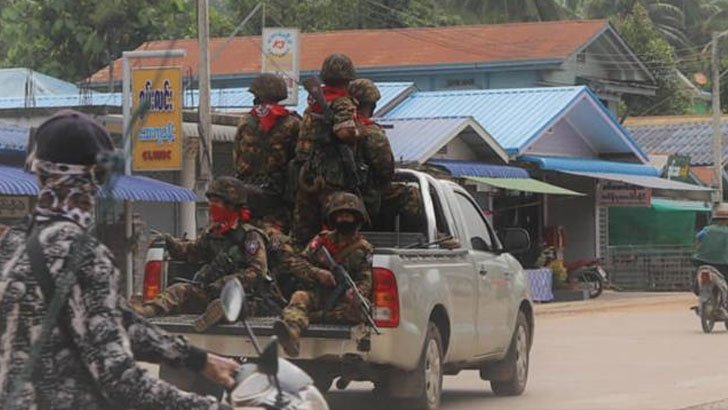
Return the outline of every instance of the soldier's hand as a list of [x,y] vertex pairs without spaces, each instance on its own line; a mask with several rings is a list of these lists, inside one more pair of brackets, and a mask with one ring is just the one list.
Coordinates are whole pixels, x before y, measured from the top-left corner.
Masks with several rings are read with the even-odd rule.
[[320,269],[317,273],[317,279],[319,282],[321,284],[328,287],[335,287],[336,285],[336,281],[333,274],[329,271],[324,269]]
[[212,353],[208,353],[206,361],[202,374],[207,378],[213,382],[224,386],[229,389],[233,388],[235,384],[234,374],[240,366],[236,361],[216,355]]
[[346,300],[350,303],[353,303],[354,301],[354,291],[352,288],[348,288],[345,294],[345,296]]

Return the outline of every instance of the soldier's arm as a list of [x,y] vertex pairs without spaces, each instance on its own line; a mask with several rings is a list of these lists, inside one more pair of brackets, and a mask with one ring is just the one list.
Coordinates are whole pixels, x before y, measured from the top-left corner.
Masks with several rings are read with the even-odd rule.
[[229,273],[240,278],[245,285],[252,285],[265,276],[268,270],[265,240],[261,234],[255,231],[251,231],[246,234],[245,241],[237,246],[243,258],[236,258],[236,265],[233,272]]
[[365,158],[372,172],[374,188],[382,189],[390,183],[394,175],[394,155],[390,144],[382,128],[376,125],[367,126],[369,132],[364,144],[365,148]]
[[285,269],[293,275],[303,280],[316,282],[318,279],[318,274],[321,269],[312,262],[312,256],[315,249],[311,248],[311,244],[309,244],[302,253],[298,253],[289,245],[282,262]]
[[334,133],[338,139],[344,142],[354,142],[358,140],[361,134],[360,134],[355,122],[357,107],[355,100],[350,97],[341,97],[331,102],[330,108],[331,108],[333,119],[333,129]]
[[372,268],[373,248],[367,244],[369,246],[362,247],[351,255],[352,259],[352,271],[349,272],[356,284],[360,292],[367,298],[371,298],[372,284]]
[[233,162],[236,172],[238,178],[247,171],[248,166],[249,165],[243,162],[243,157],[241,154],[243,139],[247,129],[248,116],[246,113],[242,118],[237,130],[233,147],[232,154],[233,158]]
[[165,236],[165,242],[166,248],[172,258],[175,259],[186,260],[191,263],[201,263],[205,258],[208,249],[206,235],[203,235],[196,240],[184,240],[175,238],[169,235]]
[[125,328],[122,311],[118,307],[118,295],[116,286],[119,278],[119,272],[114,266],[110,251],[100,244],[85,250],[84,263],[78,271],[78,279],[69,299],[66,313],[71,335],[81,359],[98,386],[102,394],[109,402],[122,403],[126,407],[140,409],[213,409],[222,407],[215,400],[182,391],[165,382],[159,380],[137,365],[133,355],[130,338]]

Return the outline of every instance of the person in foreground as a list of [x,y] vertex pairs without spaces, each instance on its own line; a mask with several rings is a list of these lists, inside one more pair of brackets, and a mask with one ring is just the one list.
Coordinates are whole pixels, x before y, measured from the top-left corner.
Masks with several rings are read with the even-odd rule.
[[[236,362],[196,349],[184,338],[167,334],[136,314],[118,293],[119,273],[109,249],[88,234],[94,220],[95,197],[108,172],[96,162],[102,152],[113,150],[112,140],[103,128],[84,114],[67,110],[56,114],[37,129],[34,167],[38,177],[40,190],[35,210],[25,221],[9,229],[0,240],[0,409],[99,409],[122,408],[147,409],[230,409],[214,399],[185,392],[155,378],[137,364],[136,360],[182,366],[202,373],[215,382],[231,387],[234,383],[232,374],[238,366]],[[55,319],[48,319],[49,306],[56,293],[68,281],[72,289]],[[39,359],[29,373],[25,366],[37,355]],[[44,326],[51,330],[50,337],[40,340]]]

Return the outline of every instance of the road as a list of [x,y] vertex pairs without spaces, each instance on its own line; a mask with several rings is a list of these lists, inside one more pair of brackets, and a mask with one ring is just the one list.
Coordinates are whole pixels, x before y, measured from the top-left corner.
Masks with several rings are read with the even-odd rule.
[[[487,409],[510,410],[606,410],[610,409],[631,410],[676,410],[713,402],[720,402],[694,409],[728,409],[728,392],[728,333],[722,325],[717,325],[715,334],[702,334],[697,316],[688,310],[695,298],[690,294],[675,294],[620,296],[606,293],[602,300],[537,306],[536,338],[532,352],[530,380],[525,395],[514,398],[498,398],[493,395],[488,385],[480,380],[476,372],[466,372],[445,379],[442,410]],[[360,383],[343,392],[333,392],[327,396],[333,409],[371,410],[370,384]]]

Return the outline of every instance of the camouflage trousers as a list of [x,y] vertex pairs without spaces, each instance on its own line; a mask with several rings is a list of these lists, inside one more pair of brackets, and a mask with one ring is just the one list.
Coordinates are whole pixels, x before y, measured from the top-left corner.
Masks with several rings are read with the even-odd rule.
[[292,228],[291,235],[296,245],[302,248],[321,231],[325,221],[324,215],[324,210],[331,194],[336,191],[327,189],[317,192],[307,192],[303,190],[299,190],[296,194],[294,206]]
[[182,313],[193,314],[199,314],[204,312],[210,301],[214,299],[207,290],[202,287],[188,283],[177,283],[167,288],[151,300],[143,304],[153,306],[163,315],[178,314]]
[[283,320],[288,324],[297,327],[301,333],[307,328],[311,322],[335,324],[356,324],[363,323],[365,319],[364,315],[358,307],[343,297],[330,311],[323,311],[323,304],[325,300],[323,292],[316,290],[309,290],[307,291],[298,291],[293,294],[287,307],[283,310],[282,315]]

